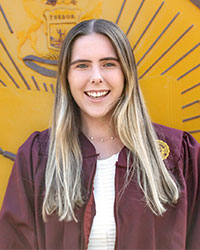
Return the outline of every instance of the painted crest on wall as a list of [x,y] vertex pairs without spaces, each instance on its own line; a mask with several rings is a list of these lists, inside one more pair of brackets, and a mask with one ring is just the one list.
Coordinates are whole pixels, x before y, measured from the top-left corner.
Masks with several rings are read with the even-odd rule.
[[65,37],[70,29],[79,22],[80,14],[81,16],[81,11],[77,9],[70,9],[66,8],[64,9],[56,9],[52,11],[45,11],[44,14],[47,24],[47,34],[48,48],[50,49],[54,49],[59,50]]

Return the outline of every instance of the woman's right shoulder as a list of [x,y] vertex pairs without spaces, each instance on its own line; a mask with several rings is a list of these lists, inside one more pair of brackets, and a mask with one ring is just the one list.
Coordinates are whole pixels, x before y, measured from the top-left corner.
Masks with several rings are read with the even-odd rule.
[[32,179],[36,179],[34,178],[39,175],[43,175],[44,171],[45,171],[48,153],[48,145],[50,129],[47,129],[43,131],[36,131],[31,134],[28,138],[19,148],[15,159],[14,166],[13,170],[19,171],[20,175],[26,177],[28,177]]
[[26,152],[30,152],[30,150],[33,154],[36,153],[40,155],[47,155],[48,153],[48,148],[50,131],[51,130],[47,129],[43,131],[36,131],[31,134],[23,144],[19,147],[18,152],[19,154],[21,151]]

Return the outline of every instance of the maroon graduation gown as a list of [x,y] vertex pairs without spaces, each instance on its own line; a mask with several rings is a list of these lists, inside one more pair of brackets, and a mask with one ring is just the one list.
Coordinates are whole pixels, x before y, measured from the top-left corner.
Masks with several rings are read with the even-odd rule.
[[[158,216],[154,215],[144,202],[143,194],[135,180],[131,181],[120,200],[118,194],[122,187],[127,166],[126,156],[127,150],[125,146],[120,153],[116,166],[115,186],[116,194],[114,207],[116,226],[116,240],[115,249],[200,249],[200,146],[192,136],[184,132],[169,128],[159,125],[155,125],[158,138],[168,146],[170,151],[168,156],[164,161],[169,171],[171,171],[180,184],[181,188],[181,193],[180,198],[177,204],[173,206],[167,205],[167,212],[162,216]],[[79,222],[59,222],[56,213],[48,217],[48,222],[44,223],[42,217],[42,204],[45,190],[44,179],[47,156],[49,132],[47,129],[46,131],[33,133],[25,143],[19,148],[13,169],[10,178],[4,201],[0,215],[0,249],[87,249],[88,240],[93,218],[95,214],[95,206],[92,185],[96,167],[97,155],[93,146],[86,137],[82,134],[80,136],[83,158],[83,185],[87,195],[86,203],[82,208],[76,209],[76,214]]]

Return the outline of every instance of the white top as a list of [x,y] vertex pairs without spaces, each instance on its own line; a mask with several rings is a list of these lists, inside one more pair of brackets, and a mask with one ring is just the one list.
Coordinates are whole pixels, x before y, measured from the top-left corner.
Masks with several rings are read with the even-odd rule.
[[97,160],[97,166],[96,173],[94,179],[94,196],[96,208],[96,214],[94,218],[89,239],[88,250],[113,250],[115,245],[116,229],[114,214],[115,189],[115,176],[116,162],[118,158],[118,153],[108,158],[103,160]]

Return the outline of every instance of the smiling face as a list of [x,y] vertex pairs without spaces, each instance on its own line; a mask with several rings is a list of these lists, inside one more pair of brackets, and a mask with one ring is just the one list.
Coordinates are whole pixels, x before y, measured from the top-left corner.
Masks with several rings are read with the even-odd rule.
[[97,119],[102,118],[110,120],[111,112],[121,96],[124,86],[124,77],[118,57],[110,41],[106,36],[95,33],[80,37],[74,42],[72,50],[71,59],[68,75],[68,80],[72,96],[79,107],[82,119],[89,119],[93,118]]

